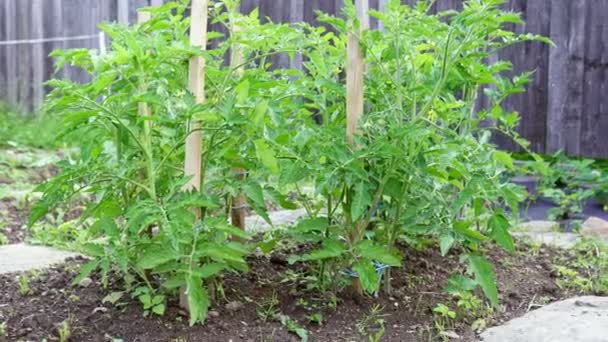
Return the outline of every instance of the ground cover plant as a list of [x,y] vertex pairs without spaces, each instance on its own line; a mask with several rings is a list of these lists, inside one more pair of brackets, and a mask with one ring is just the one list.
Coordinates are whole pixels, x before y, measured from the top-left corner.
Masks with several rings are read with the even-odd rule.
[[[248,243],[249,235],[227,223],[234,196],[242,193],[256,213],[267,219],[267,202],[290,209],[304,207],[309,215],[281,238],[304,248],[290,250],[289,263],[304,263],[304,273],[318,294],[338,293],[349,285],[358,296],[377,294],[383,282],[386,295],[392,295],[393,273],[390,268],[403,265],[404,244],[424,250],[438,246],[443,256],[457,252],[465,266],[447,282],[463,307],[483,312],[473,294],[478,286],[494,308],[499,306],[495,270],[484,255],[492,242],[515,252],[509,229],[509,213],[516,214],[523,192],[502,179],[505,172],[514,167],[510,155],[491,145],[492,130],[500,130],[526,145],[514,132],[519,116],[501,110],[501,102],[510,94],[523,90],[529,74],[509,78],[503,75],[512,67],[507,61],[488,64],[486,59],[500,49],[526,40],[545,40],[535,35],[517,35],[503,28],[507,23],[522,23],[517,14],[500,11],[498,0],[466,0],[463,11],[428,15],[429,0],[412,8],[390,0],[387,13],[370,13],[386,24],[386,32],[366,31],[361,38],[367,65],[365,96],[366,108],[353,145],[347,144],[343,78],[346,34],[359,29],[353,6],[347,2],[343,19],[321,14],[320,19],[336,30],[306,25],[260,24],[255,11],[250,15],[237,14],[238,2],[228,0],[211,3],[212,20],[225,26],[230,36],[210,32],[209,39],[219,39],[216,48],[204,51],[190,47],[187,37],[190,22],[184,15],[188,1],[174,2],[149,11],[152,19],[133,28],[109,23],[102,27],[112,40],[112,48],[105,55],[85,49],[54,53],[60,67],[67,62],[88,71],[93,80],[83,85],[57,79],[48,83],[53,89],[45,108],[63,119],[64,130],[83,137],[78,157],[60,163],[59,175],[37,189],[45,194],[31,212],[31,225],[45,215],[50,208],[69,202],[75,194],[85,193],[88,200],[80,221],[88,223],[91,240],[81,248],[94,259],[83,265],[76,284],[99,268],[102,285],[109,286],[111,277],[120,276],[123,288],[120,294],[138,299],[147,315],[162,315],[182,287],[186,289],[191,325],[206,320],[211,303],[227,293],[222,279],[236,272],[248,272],[247,256],[255,249],[267,253],[280,242],[269,239]],[[191,133],[184,123],[199,119],[204,139],[201,191],[181,191],[188,178],[183,175],[184,142]],[[198,106],[187,89],[188,59],[200,55],[206,59],[207,101]],[[304,57],[304,70],[272,69],[271,55],[297,53]],[[297,323],[266,308],[264,316],[277,316],[288,329],[304,337]],[[238,46],[244,62],[238,65],[225,63],[225,57]],[[492,104],[489,108],[474,107],[482,88]],[[246,179],[234,177],[234,168],[249,170]],[[447,310],[436,311],[445,318],[452,316]],[[302,190],[312,184],[313,193]],[[381,318],[371,320],[382,327]],[[199,208],[200,218],[190,208]]]

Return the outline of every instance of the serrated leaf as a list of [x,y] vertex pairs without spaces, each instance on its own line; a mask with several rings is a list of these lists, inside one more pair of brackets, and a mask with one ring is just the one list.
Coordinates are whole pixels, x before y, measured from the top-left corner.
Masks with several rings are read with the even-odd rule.
[[264,118],[266,114],[268,111],[268,101],[264,100],[259,102],[258,102],[253,111],[253,120],[254,124],[256,127],[260,127],[264,122]]
[[500,212],[495,212],[489,220],[488,223],[489,228],[491,237],[501,246],[510,252],[514,252],[514,245],[513,240],[508,230],[509,230],[510,224],[507,218]]
[[175,254],[173,252],[170,248],[166,246],[155,245],[151,245],[146,247],[142,255],[139,259],[137,264],[139,268],[146,269],[152,269],[160,265],[176,258]]
[[473,273],[475,277],[475,281],[479,284],[483,291],[486,296],[494,307],[498,307],[498,294],[496,281],[496,277],[493,271],[491,263],[487,261],[484,257],[476,255],[469,255],[469,262],[470,268]]
[[278,162],[273,151],[269,148],[267,143],[263,139],[259,139],[255,141],[256,153],[257,157],[263,165],[267,168],[274,174],[279,174],[279,169]]
[[373,264],[368,260],[363,260],[357,264],[353,267],[353,271],[357,272],[359,280],[363,289],[366,293],[371,294],[375,293],[378,289],[379,285],[379,276]]
[[102,303],[109,303],[113,305],[114,305],[121,299],[124,294],[124,291],[116,291],[118,292],[113,292],[106,296],[102,299]]
[[372,199],[367,186],[364,182],[359,182],[355,187],[354,191],[355,191],[352,202],[351,207],[351,217],[353,221],[356,221],[364,215],[371,203]]
[[442,256],[446,256],[456,240],[454,238],[451,234],[445,234],[440,237],[440,249]]
[[495,160],[505,166],[506,168],[511,169],[513,168],[513,160],[509,153],[502,151],[496,150],[498,151],[494,151],[493,156],[494,160]]
[[299,221],[296,226],[293,230],[298,233],[321,232],[325,231],[328,225],[328,219],[323,217],[304,219]]
[[346,250],[344,246],[340,242],[333,240],[326,240],[322,245],[321,249],[314,250],[309,253],[302,256],[296,259],[303,261],[313,261],[334,258],[340,257]]
[[487,240],[487,237],[478,231],[469,228],[473,223],[466,221],[454,221],[453,224],[454,231],[464,237],[475,242],[481,242]]
[[190,326],[194,326],[198,322],[203,323],[207,317],[209,305],[209,301],[207,291],[203,286],[200,278],[196,277],[195,275],[189,274],[186,279],[186,292],[190,316],[189,322]]
[[360,256],[369,260],[374,260],[381,263],[394,267],[401,266],[401,258],[393,254],[388,250],[387,250],[386,246],[374,244],[371,240],[364,240],[357,245],[357,251]]
[[209,278],[214,276],[218,274],[226,268],[226,265],[221,263],[210,263],[198,268],[197,268],[193,270],[193,274],[203,279]]
[[454,275],[449,278],[444,292],[454,294],[463,291],[471,291],[479,284],[474,280],[469,278],[462,275]]
[[247,101],[249,94],[249,90],[250,86],[249,81],[245,79],[235,87],[236,97],[238,105],[239,104],[243,104]]
[[97,260],[92,260],[81,266],[79,275],[72,281],[73,286],[74,285],[78,285],[82,280],[83,279],[89,276],[99,265],[99,261]]

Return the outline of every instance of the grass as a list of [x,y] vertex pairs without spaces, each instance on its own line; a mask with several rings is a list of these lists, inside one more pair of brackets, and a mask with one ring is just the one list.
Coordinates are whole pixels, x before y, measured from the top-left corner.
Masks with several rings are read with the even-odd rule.
[[51,148],[58,147],[60,143],[55,139],[60,130],[61,122],[56,118],[41,114],[24,114],[10,109],[0,103],[0,147],[13,146],[24,146],[38,148]]

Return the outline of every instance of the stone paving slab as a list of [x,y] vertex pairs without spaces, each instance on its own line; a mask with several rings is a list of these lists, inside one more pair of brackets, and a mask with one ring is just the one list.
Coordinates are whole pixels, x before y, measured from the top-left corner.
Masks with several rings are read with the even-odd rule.
[[608,342],[608,297],[585,296],[573,298],[551,304],[530,312],[519,318],[514,319],[501,326],[490,328],[481,334],[481,341],[486,342]]
[[[306,215],[306,211],[303,209],[299,209],[297,210],[287,210],[270,212],[268,213],[272,223],[275,227],[280,226],[295,224],[298,220]],[[264,232],[272,229],[272,226],[267,223],[264,219],[257,215],[253,215],[246,218],[246,227],[248,232],[257,233]]]
[[0,246],[0,274],[27,271],[37,269],[43,269],[53,265],[61,263],[69,258],[78,256],[78,254],[64,251],[48,247],[27,245],[22,244],[16,244]]

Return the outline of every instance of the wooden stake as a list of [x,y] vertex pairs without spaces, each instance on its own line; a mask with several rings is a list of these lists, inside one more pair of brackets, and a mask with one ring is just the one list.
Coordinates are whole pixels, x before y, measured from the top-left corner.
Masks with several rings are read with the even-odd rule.
[[[199,122],[192,120],[189,124],[189,134],[186,139],[185,148],[185,152],[184,175],[191,178],[182,190],[189,191],[194,190],[201,191],[202,143],[202,135]],[[191,13],[190,44],[194,47],[206,50],[207,38],[208,0],[192,0]],[[197,103],[203,103],[205,100],[205,81],[204,77],[205,73],[205,59],[201,56],[195,56],[190,59],[189,66],[189,82],[188,86],[190,91],[195,97]],[[180,297],[180,306],[186,309],[189,309],[187,294],[182,290]],[[200,217],[200,209],[194,208],[196,216]]]
[[369,18],[368,14],[369,8],[369,0],[355,0],[355,4],[360,24],[360,28],[359,32],[348,32],[347,41],[346,90],[347,132],[347,141],[352,147],[354,143],[354,135],[357,129],[358,123],[363,114],[364,106],[364,76],[365,66],[359,38],[363,31],[369,28]]
[[[360,37],[363,31],[369,28],[369,18],[368,14],[369,6],[369,0],[355,0],[355,4],[360,24],[359,32],[348,32],[347,40],[346,91],[347,129],[347,134],[346,138],[349,145],[354,148],[354,135],[357,130],[359,121],[363,114],[364,108],[364,75],[365,67],[364,60],[360,44]],[[356,294],[363,295],[363,290],[359,278],[353,278],[352,285]]]
[[[246,230],[246,214],[247,204],[246,197],[240,192],[232,199],[231,218],[231,224],[236,227],[244,231]],[[234,43],[231,49],[231,66],[234,67],[241,66],[236,70],[236,74],[240,76],[244,73],[244,68],[242,65],[244,62],[244,57],[242,48],[239,43]],[[247,170],[236,166],[233,170],[237,183],[246,180]],[[232,33],[238,33],[241,29],[239,26],[233,23],[232,26]]]

